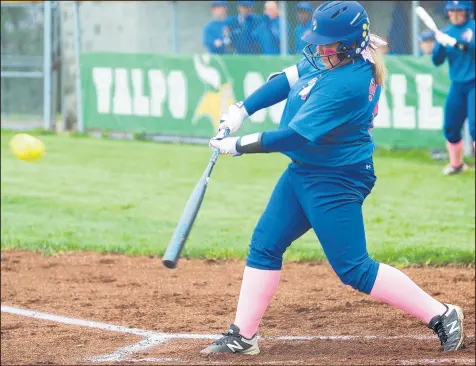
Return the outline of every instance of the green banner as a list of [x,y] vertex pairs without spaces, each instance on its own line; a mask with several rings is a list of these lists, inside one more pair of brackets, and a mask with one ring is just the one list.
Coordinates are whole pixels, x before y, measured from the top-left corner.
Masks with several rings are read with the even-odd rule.
[[[216,130],[221,112],[230,104],[243,99],[264,84],[270,73],[278,71],[299,61],[300,56],[235,56],[189,55],[177,56],[149,54],[86,53],[81,56],[81,70],[83,101],[83,116],[85,127],[90,130],[106,130],[188,137],[211,137]],[[397,56],[387,56],[385,60],[389,73],[386,87],[379,104],[379,114],[376,119],[373,134],[377,144],[401,147],[443,147],[442,127],[444,103],[449,84],[447,67],[435,68],[428,57]],[[279,123],[285,100],[277,105],[255,113],[244,125],[240,132],[244,134],[276,128]]]

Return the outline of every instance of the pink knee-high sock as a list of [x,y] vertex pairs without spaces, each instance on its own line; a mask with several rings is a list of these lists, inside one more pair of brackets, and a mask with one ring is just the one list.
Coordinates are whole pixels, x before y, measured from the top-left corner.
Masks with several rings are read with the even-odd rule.
[[257,331],[261,320],[271,300],[277,289],[279,283],[281,270],[262,270],[249,267],[245,267],[236,315],[234,324],[240,328],[240,334],[247,338],[251,338]]
[[443,314],[446,310],[445,306],[425,292],[406,275],[402,272],[390,266],[384,264],[380,264],[376,280],[372,290],[370,296],[377,300],[383,301],[418,318],[428,324],[434,316]]
[[460,142],[456,143],[450,143],[448,140],[446,144],[449,155],[450,163],[453,167],[460,167],[463,162],[463,154],[464,142],[462,139]]

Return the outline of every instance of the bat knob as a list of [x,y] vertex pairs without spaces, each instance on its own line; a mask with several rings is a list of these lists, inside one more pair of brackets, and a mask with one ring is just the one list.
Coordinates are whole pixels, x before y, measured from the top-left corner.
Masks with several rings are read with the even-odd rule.
[[165,267],[170,269],[174,269],[176,267],[176,263],[174,261],[168,260],[163,260],[162,262]]

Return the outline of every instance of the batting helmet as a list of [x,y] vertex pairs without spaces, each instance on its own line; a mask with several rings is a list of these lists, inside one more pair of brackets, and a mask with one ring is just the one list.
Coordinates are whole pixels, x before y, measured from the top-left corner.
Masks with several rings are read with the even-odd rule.
[[370,39],[369,18],[367,13],[363,6],[357,1],[327,1],[316,9],[312,18],[312,26],[311,31],[304,34],[302,40],[308,43],[304,50],[304,54],[308,61],[317,69],[322,69],[321,62],[322,57],[329,57],[334,55],[320,56],[313,46],[327,45],[336,42],[340,42],[335,53],[339,59],[339,63],[335,65],[331,64],[333,69],[345,59],[352,59],[358,57],[365,48],[369,45]]
[[467,14],[468,18],[472,18],[473,16],[473,2],[471,1],[459,1],[455,0],[453,1],[446,1],[445,8],[445,12],[452,11],[465,11]]

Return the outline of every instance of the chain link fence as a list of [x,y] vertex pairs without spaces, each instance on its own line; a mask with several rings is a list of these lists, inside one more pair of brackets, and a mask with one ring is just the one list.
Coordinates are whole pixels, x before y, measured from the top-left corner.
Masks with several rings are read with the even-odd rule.
[[[309,29],[312,13],[323,1],[298,2],[294,1],[152,1],[148,2],[88,1],[74,2],[59,2],[61,18],[61,49],[63,90],[64,94],[63,114],[67,122],[67,128],[74,128],[77,106],[76,93],[77,85],[77,48],[83,53],[98,52],[137,54],[200,54],[206,52],[217,54],[300,55],[305,45],[300,39],[303,33]],[[388,55],[418,54],[417,38],[420,31],[413,9],[418,2],[393,0],[383,2],[361,1],[369,13],[372,31],[388,41]],[[431,14],[437,14],[440,1],[429,1],[424,3]]]
[[[196,54],[206,51],[221,54],[261,54],[265,55],[286,54],[300,54],[304,46],[300,38],[310,25],[310,18],[313,12],[323,1],[298,2],[294,1],[203,1],[99,2],[85,1],[80,3],[81,47],[83,52],[128,52]],[[414,30],[412,7],[417,2],[396,0],[383,2],[361,1],[369,13],[372,31],[389,41],[389,54],[413,54],[413,44],[419,33],[418,29]],[[72,2],[62,2],[65,29],[73,29]],[[426,1],[425,6],[430,5],[430,13],[442,1]],[[67,42],[73,42],[74,38],[72,34],[66,34]]]
[[13,121],[24,122],[41,120],[43,111],[43,82],[42,78],[43,62],[43,8],[40,3],[31,5],[7,3],[1,3],[1,69],[2,73],[1,80],[1,116],[3,125],[5,121]]
[[56,3],[52,2],[33,1],[29,2],[19,1],[2,1],[1,6],[1,113],[2,127],[18,129],[40,127],[51,128],[52,110],[56,110],[60,106],[59,81],[58,75],[59,65],[59,26]]
[[[262,54],[266,55],[283,54],[301,54],[305,45],[301,40],[302,34],[310,28],[312,13],[323,1],[296,2],[291,1],[212,1],[208,3],[209,13],[207,21],[203,26],[201,43],[204,49],[211,53],[230,54]],[[413,9],[418,2],[406,1],[388,1],[382,2],[360,1],[369,13],[372,31],[388,41],[388,54],[406,55],[417,53],[418,49],[416,42],[419,33],[418,24],[415,20]],[[181,2],[177,10],[186,24],[191,24],[196,20],[195,15],[187,11],[188,2]],[[425,6],[429,5],[433,8],[437,8],[440,2],[425,2]],[[186,53],[187,49],[180,48],[180,52]]]

